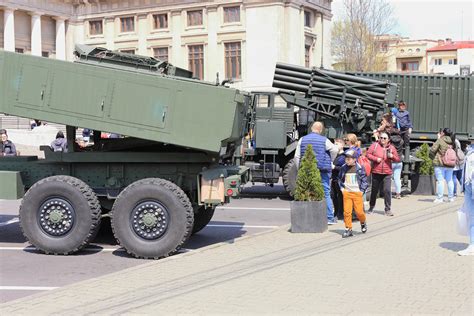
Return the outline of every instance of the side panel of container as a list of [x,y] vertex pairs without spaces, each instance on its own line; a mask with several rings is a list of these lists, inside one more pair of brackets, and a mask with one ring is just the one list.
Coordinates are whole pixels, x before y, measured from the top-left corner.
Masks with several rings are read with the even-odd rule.
[[45,121],[100,130],[212,152],[219,152],[222,140],[233,138],[234,122],[239,109],[243,109],[243,104],[236,101],[237,90],[184,80],[82,64],[77,64],[27,55],[4,52],[0,52],[3,63],[0,75],[3,100],[0,100],[0,112],[16,116],[39,119]]
[[386,80],[399,84],[398,100],[403,100],[407,103],[414,125],[414,132],[421,138],[433,138],[441,127],[448,127],[454,130],[460,139],[474,139],[474,81],[472,76],[465,77],[461,76],[419,75],[411,75],[383,73],[357,73],[357,75],[378,79]]

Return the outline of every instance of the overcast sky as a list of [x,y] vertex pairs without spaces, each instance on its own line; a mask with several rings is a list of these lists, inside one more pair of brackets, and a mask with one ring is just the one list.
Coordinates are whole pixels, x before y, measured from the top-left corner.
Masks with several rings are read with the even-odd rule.
[[[395,18],[398,23],[392,33],[397,34],[415,39],[440,39],[451,38],[454,40],[474,40],[474,22],[473,20],[474,0],[387,0],[393,6]],[[334,15],[333,21],[341,18],[343,14],[343,4],[344,0],[333,0],[332,11]]]

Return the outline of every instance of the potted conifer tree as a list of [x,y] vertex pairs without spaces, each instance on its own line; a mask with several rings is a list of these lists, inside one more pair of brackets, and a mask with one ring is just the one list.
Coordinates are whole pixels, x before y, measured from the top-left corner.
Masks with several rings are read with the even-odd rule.
[[324,193],[320,173],[317,167],[317,161],[311,145],[306,148],[305,154],[301,161],[297,176],[296,185],[294,196],[294,201],[290,201],[291,217],[291,232],[296,233],[321,233],[327,230],[327,225],[326,202],[324,198]]
[[425,142],[416,153],[416,157],[422,160],[417,171],[411,178],[411,193],[419,195],[435,195],[435,183],[433,175],[434,171],[433,161],[429,158],[429,146]]

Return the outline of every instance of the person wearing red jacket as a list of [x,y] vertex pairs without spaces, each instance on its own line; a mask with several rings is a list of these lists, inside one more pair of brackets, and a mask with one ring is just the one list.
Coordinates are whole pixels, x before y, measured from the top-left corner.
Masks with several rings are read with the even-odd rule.
[[392,166],[392,162],[400,162],[400,158],[395,147],[389,143],[389,137],[387,133],[384,132],[380,134],[379,141],[373,143],[369,148],[366,155],[369,160],[373,162],[372,175],[372,186],[370,200],[370,207],[368,211],[369,214],[373,213],[376,202],[377,196],[380,191],[380,187],[382,186],[385,205],[385,215],[389,216],[393,216],[391,209],[391,188]]

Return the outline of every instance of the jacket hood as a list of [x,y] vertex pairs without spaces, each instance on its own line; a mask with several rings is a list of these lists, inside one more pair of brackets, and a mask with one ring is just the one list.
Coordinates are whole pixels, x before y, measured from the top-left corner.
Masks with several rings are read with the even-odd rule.
[[54,145],[61,146],[62,144],[65,140],[64,138],[58,138],[54,140],[53,143]]
[[452,144],[452,140],[451,137],[447,136],[443,136],[441,139],[446,143],[448,144]]

